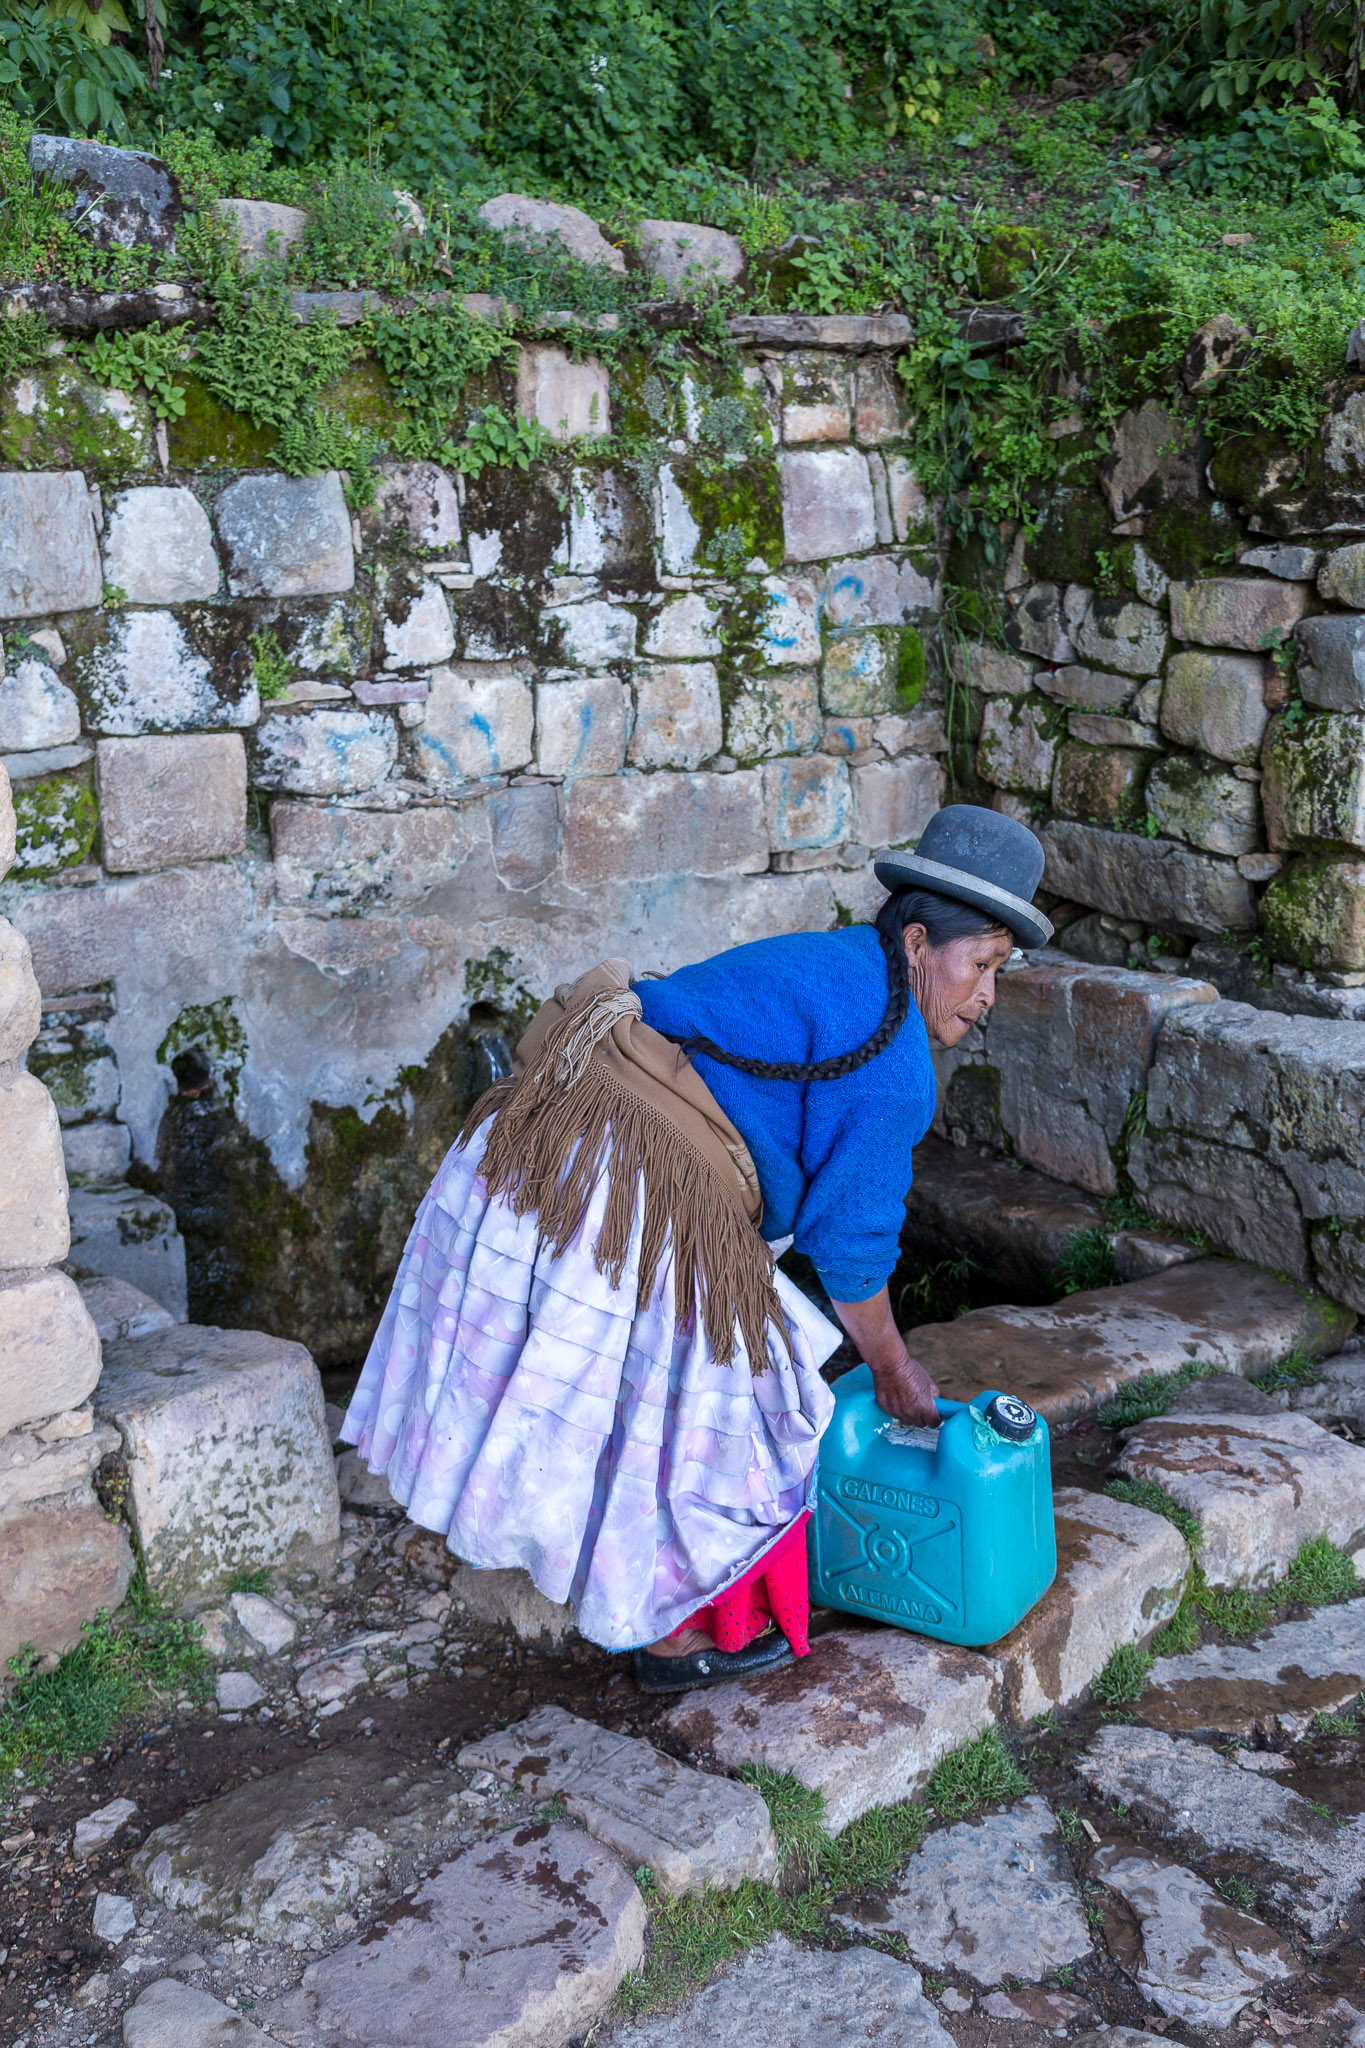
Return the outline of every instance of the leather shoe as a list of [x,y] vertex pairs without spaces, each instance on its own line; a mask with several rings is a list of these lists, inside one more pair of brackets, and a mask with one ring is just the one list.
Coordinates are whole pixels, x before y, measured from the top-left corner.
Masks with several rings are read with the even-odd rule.
[[710,1647],[682,1657],[662,1657],[642,1648],[633,1651],[633,1667],[636,1686],[644,1693],[668,1693],[708,1687],[735,1679],[757,1675],[794,1661],[794,1653],[785,1636],[774,1630],[736,1652],[724,1652]]

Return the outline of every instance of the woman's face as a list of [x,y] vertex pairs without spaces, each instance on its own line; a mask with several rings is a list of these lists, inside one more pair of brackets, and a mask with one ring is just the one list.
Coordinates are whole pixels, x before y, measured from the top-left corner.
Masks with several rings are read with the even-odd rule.
[[905,928],[904,938],[912,987],[930,1038],[947,1047],[956,1045],[995,1001],[995,974],[1009,957],[1015,941],[1004,930],[956,939],[936,948],[929,945],[924,926],[913,923]]

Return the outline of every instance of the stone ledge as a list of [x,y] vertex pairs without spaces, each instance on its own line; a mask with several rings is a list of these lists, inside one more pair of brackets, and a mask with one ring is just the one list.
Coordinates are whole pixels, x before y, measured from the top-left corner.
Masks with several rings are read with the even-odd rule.
[[800,314],[738,315],[727,322],[728,335],[740,345],[780,348],[810,348],[859,352],[908,346],[914,336],[913,323],[901,314],[819,316]]

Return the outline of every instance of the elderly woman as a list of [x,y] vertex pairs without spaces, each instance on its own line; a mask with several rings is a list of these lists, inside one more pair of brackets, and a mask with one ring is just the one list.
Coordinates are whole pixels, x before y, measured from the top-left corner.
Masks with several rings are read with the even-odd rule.
[[840,1335],[773,1263],[785,1240],[811,1258],[842,1326],[872,1371],[879,1404],[901,1422],[935,1423],[935,1387],[898,1332],[888,1295],[916,1147],[931,1122],[936,1094],[928,1044],[955,1045],[993,1002],[995,976],[1016,943],[1045,945],[1052,927],[1030,904],[1042,872],[1042,846],[1024,826],[993,812],[959,804],[936,814],[913,853],[888,853],[875,867],[889,893],[873,925],[762,941],[634,987],[619,963],[607,962],[541,1008],[518,1049],[517,1073],[480,1099],[421,1206],[343,1430],[412,1516],[476,1567],[523,1567],[550,1600],[572,1602],[580,1631],[608,1649],[631,1649],[644,1690],[678,1690],[768,1668],[808,1652],[804,1524],[832,1396],[819,1373]]

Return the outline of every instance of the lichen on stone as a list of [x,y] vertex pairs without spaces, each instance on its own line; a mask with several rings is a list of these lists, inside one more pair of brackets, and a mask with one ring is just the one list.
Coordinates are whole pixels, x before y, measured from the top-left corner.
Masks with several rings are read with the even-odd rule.
[[13,797],[16,823],[16,849],[12,873],[21,876],[35,876],[56,872],[79,864],[89,858],[99,824],[97,803],[88,779],[79,776],[52,776],[16,786]]

